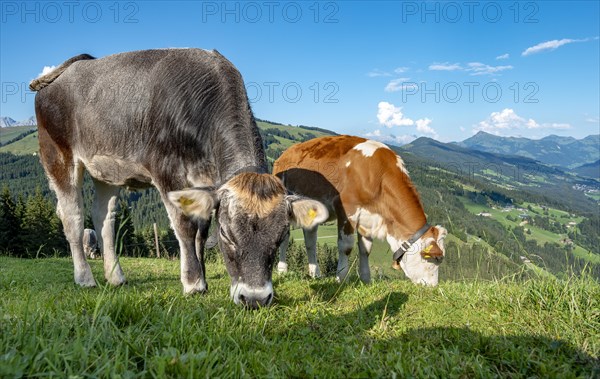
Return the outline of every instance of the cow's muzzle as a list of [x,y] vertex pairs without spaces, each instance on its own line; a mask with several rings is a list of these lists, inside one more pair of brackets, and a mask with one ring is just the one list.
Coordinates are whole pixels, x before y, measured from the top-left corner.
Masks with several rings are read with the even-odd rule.
[[272,303],[273,297],[273,289],[272,284],[269,280],[264,286],[260,287],[249,286],[244,283],[239,282],[231,285],[230,293],[234,303],[242,305],[250,309],[255,309],[268,306]]

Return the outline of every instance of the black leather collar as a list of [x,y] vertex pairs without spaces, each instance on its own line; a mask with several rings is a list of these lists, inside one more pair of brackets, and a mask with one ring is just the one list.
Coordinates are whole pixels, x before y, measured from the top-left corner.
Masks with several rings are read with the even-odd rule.
[[431,227],[427,222],[423,227],[422,227],[412,236],[408,240],[403,242],[393,255],[393,260],[399,263],[402,258],[410,249],[418,239],[422,237]]

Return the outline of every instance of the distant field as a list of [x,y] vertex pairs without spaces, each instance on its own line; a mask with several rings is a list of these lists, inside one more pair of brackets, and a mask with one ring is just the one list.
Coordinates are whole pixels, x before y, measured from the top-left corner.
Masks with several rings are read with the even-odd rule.
[[15,142],[5,146],[0,147],[0,152],[12,153],[16,155],[26,155],[36,153],[39,149],[38,134],[39,133],[35,132]]
[[332,135],[330,134],[319,131],[310,129],[305,129],[301,127],[282,125],[273,124],[268,122],[261,121],[257,121],[258,128],[264,129],[274,129],[289,133],[289,134],[298,139],[302,138],[302,136],[308,133],[314,134],[317,137]]
[[20,135],[21,134],[36,128],[36,126],[18,126],[14,127],[10,127],[0,128],[0,143],[3,143],[12,139]]
[[[530,203],[523,204],[525,210],[529,204],[535,212],[525,211],[520,211],[516,209],[506,212],[501,209],[494,209],[483,205],[475,204],[462,197],[461,200],[469,211],[474,214],[485,213],[490,213],[492,218],[496,220],[506,227],[511,227],[518,226],[522,221],[519,216],[525,213],[533,217],[536,213],[541,215],[545,214],[541,206]],[[562,235],[551,232],[537,227],[534,225],[526,224],[522,226],[531,231],[530,235],[526,234],[526,238],[536,240],[540,244],[547,242],[560,243],[560,240],[566,237],[566,234]],[[572,216],[563,211],[551,208],[547,208],[549,216],[554,220],[563,223],[574,222],[578,223],[582,221],[583,217]],[[600,263],[600,255],[591,252],[577,245],[572,253],[579,258],[595,263]],[[510,215],[519,221],[514,222],[507,219],[506,215]],[[569,218],[560,217],[565,215]]]

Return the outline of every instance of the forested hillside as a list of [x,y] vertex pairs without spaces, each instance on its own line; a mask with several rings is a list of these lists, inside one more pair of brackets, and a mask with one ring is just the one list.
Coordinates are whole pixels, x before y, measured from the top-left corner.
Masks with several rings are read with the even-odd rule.
[[[403,157],[422,198],[430,223],[444,225],[451,234],[447,240],[447,257],[440,271],[441,277],[447,279],[476,277],[492,279],[509,275],[526,276],[536,273],[559,275],[587,270],[600,279],[600,219],[597,212],[598,202],[568,187],[570,195],[561,194],[561,185],[568,186],[564,172],[526,159],[508,158],[423,139],[403,148],[393,148]],[[68,251],[59,222],[53,211],[55,200],[49,188],[37,156],[31,151],[24,154],[19,142],[36,136],[34,132],[3,147],[9,149],[17,146],[21,155],[0,152],[0,185],[3,189],[0,206],[0,252],[18,256],[67,255]],[[157,223],[162,251],[171,256],[177,255],[177,244],[164,209],[155,189],[136,192],[122,191],[118,217],[123,249],[120,254],[135,256],[154,256],[154,238],[152,224]],[[290,145],[313,138],[334,133],[318,128],[296,127],[258,120],[270,164]],[[90,212],[93,191],[87,174],[84,186],[84,200],[86,211],[86,227],[92,227]],[[506,173],[526,166],[530,170],[513,180],[500,172],[488,173],[490,167],[504,169]],[[321,246],[319,252],[321,259],[334,261],[336,252],[330,246]],[[297,255],[297,269],[304,267],[305,253]],[[378,243],[377,248],[383,251],[388,247]],[[294,244],[295,248],[302,250],[301,244]]]

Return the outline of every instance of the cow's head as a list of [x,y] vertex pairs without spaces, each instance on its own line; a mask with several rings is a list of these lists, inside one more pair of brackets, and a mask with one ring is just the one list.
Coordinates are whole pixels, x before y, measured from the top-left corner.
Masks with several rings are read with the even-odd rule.
[[169,199],[188,216],[207,220],[215,209],[219,228],[219,245],[224,257],[225,264],[232,281],[230,294],[234,302],[252,308],[269,305],[273,299],[272,268],[277,250],[282,241],[288,234],[290,221],[304,228],[311,228],[324,221],[329,217],[326,207],[317,201],[286,195],[286,190],[279,179],[269,174],[243,173],[234,177],[216,190],[198,189],[188,189],[169,193]]
[[[405,274],[413,283],[434,286],[438,285],[438,272],[439,266],[445,254],[444,240],[447,235],[447,230],[439,225],[432,227],[409,248],[400,261],[399,266],[395,261],[392,266],[396,269],[402,268]],[[388,235],[388,241],[393,249],[398,249],[394,246],[399,246],[399,241]]]

